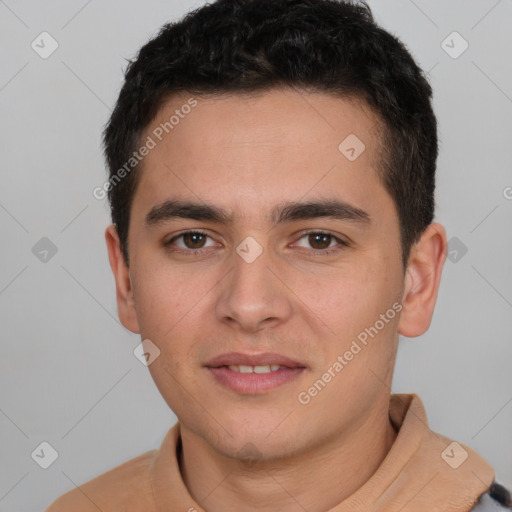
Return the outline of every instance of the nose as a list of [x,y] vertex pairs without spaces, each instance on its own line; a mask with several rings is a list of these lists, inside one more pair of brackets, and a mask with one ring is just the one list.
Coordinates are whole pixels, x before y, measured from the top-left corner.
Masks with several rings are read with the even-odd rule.
[[286,321],[290,317],[292,310],[292,304],[290,300],[290,291],[285,285],[277,267],[267,250],[263,249],[262,253],[253,261],[248,262],[234,250],[232,256],[232,268],[221,282],[216,303],[216,315],[219,321],[230,324],[245,332],[255,332]]

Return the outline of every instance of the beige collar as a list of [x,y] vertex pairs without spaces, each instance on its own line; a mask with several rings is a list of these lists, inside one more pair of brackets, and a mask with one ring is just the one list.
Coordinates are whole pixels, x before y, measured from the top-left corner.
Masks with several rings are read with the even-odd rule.
[[[467,446],[457,443],[430,430],[423,404],[416,394],[391,394],[389,413],[390,418],[398,433],[395,443],[375,473],[361,488],[329,512],[382,511],[399,512],[467,512],[473,507],[480,495],[488,489],[494,478],[494,470],[483,458]],[[159,450],[155,454],[151,467],[151,483],[154,497],[160,512],[175,510],[198,512],[205,511],[191,497],[182,479],[178,463],[177,448],[181,446],[179,421],[169,430]]]

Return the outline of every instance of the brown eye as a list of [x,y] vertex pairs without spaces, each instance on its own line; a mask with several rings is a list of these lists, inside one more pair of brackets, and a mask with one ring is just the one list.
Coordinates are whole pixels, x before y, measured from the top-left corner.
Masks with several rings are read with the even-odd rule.
[[[309,250],[310,253],[318,256],[332,254],[350,246],[350,243],[329,232],[317,231],[309,231],[302,234],[299,239],[299,246]],[[301,245],[305,243],[308,246]]]
[[196,254],[213,246],[211,244],[207,246],[207,239],[212,239],[207,234],[200,231],[186,231],[170,239],[165,245],[169,249],[175,252],[180,252],[185,253]]
[[308,235],[308,240],[313,249],[326,249],[330,244],[333,237],[329,234],[323,233],[313,233]]
[[187,248],[194,249],[202,248],[204,245],[206,237],[204,234],[195,232],[189,232],[182,235],[183,240]]

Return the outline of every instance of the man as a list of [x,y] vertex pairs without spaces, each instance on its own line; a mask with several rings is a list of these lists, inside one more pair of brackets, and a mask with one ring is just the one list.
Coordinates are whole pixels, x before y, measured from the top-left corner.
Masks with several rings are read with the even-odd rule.
[[446,254],[446,229],[433,221],[437,138],[430,86],[402,43],[375,24],[368,6],[332,0],[221,0],[192,12],[180,22],[164,26],[158,36],[144,46],[127,70],[125,83],[103,137],[110,173],[108,191],[114,224],[105,230],[110,262],[115,277],[119,316],[124,326],[141,336],[148,367],[160,392],[178,419],[159,448],[129,461],[63,495],[47,511],[284,511],[464,511],[511,507],[507,490],[495,483],[493,468],[470,448],[431,431],[418,395],[390,395],[398,336],[419,337],[430,326]]

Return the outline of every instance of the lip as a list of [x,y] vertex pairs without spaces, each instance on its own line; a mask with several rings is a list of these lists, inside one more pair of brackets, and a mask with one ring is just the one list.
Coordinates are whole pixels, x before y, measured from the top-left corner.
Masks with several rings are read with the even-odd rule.
[[292,381],[305,371],[305,367],[283,368],[267,373],[241,373],[232,370],[226,366],[220,367],[208,367],[207,369],[213,376],[217,382],[231,390],[243,394],[262,394]]
[[[204,365],[218,383],[227,388],[238,393],[247,394],[262,394],[292,381],[305,371],[306,367],[293,359],[277,353],[269,353],[251,354],[236,352],[220,354]],[[232,370],[227,366],[257,366],[278,365],[282,367],[277,370],[266,373],[243,373]]]
[[254,366],[277,365],[286,367],[290,369],[299,368],[305,368],[304,365],[283,355],[275,353],[268,353],[252,354],[237,352],[227,353],[221,354],[208,361],[204,366],[211,368],[217,368],[225,366],[237,366],[241,365]]

